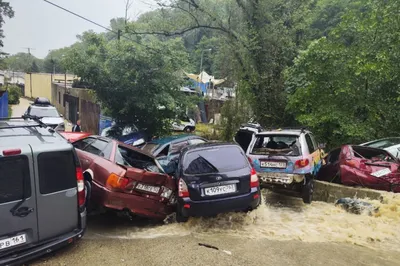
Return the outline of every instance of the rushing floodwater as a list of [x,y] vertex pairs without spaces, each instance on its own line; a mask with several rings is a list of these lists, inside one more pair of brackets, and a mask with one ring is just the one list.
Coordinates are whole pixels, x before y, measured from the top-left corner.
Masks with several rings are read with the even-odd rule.
[[277,240],[299,240],[309,242],[335,242],[350,243],[379,249],[400,250],[400,195],[385,193],[382,201],[367,201],[379,207],[379,211],[371,216],[366,213],[359,215],[349,213],[339,207],[323,202],[314,202],[310,205],[304,205],[301,200],[264,191],[263,199],[266,203],[261,206],[256,210],[247,214],[243,213],[235,213],[223,214],[214,218],[191,218],[187,224],[172,223],[167,225],[151,224],[147,221],[129,222],[125,219],[113,219],[107,222],[104,218],[97,218],[89,222],[89,230],[86,238],[118,238],[123,239],[150,238],[172,236],[197,235],[203,237],[217,237],[221,235],[226,235],[244,238],[263,238]]

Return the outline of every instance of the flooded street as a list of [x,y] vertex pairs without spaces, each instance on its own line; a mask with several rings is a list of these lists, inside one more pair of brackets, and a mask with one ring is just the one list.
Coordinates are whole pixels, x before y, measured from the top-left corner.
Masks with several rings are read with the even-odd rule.
[[[132,221],[113,215],[99,215],[90,217],[88,230],[83,240],[72,248],[59,252],[61,256],[47,258],[37,261],[35,265],[83,265],[99,259],[120,265],[134,265],[128,260],[133,256],[139,261],[138,265],[148,264],[153,265],[185,265],[184,259],[191,258],[192,265],[211,265],[213,260],[219,258],[218,265],[267,265],[265,261],[280,265],[397,265],[400,258],[400,231],[398,227],[400,219],[400,197],[389,193],[384,193],[384,199],[380,201],[368,201],[380,209],[371,216],[367,213],[359,215],[349,213],[339,207],[323,202],[314,202],[310,205],[304,205],[301,200],[264,191],[263,198],[267,203],[251,213],[234,213],[224,214],[214,218],[191,218],[187,224],[170,223],[165,225],[143,220]],[[199,242],[218,247],[219,250],[198,246]],[[150,258],[146,257],[155,253],[160,254]],[[170,259],[176,260],[173,264]]]

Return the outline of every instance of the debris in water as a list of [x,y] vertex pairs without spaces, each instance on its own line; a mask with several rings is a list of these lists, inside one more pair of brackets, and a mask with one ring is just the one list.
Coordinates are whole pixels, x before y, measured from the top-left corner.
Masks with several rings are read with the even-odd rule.
[[[199,246],[201,246],[217,250],[220,250],[219,248],[211,245],[202,243],[198,243]],[[232,252],[230,251],[225,250],[221,250],[223,252],[229,255],[232,255]]]
[[339,205],[348,212],[356,214],[363,214],[361,213],[366,212],[370,215],[374,214],[372,213],[377,213],[380,207],[376,207],[369,203],[361,201],[357,199],[345,198],[340,198],[342,199],[337,200],[335,204],[336,206]]
[[219,250],[219,248],[211,245],[201,243],[197,243],[200,245],[198,246],[203,246],[209,248],[217,250]]

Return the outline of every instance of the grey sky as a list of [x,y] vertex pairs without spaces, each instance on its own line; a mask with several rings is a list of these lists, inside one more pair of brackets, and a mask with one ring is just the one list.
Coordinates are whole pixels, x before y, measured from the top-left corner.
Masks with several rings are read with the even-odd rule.
[[[104,30],[92,24],[70,14],[47,3],[42,0],[8,0],[16,13],[13,19],[7,19],[3,28],[5,36],[3,51],[12,54],[20,52],[27,52],[26,47],[35,48],[30,52],[37,57],[41,58],[45,57],[50,49],[56,49],[71,45],[76,41],[76,35],[90,29],[100,33]],[[52,2],[90,19],[104,26],[108,26],[111,19],[117,17],[124,17],[125,7],[125,0],[49,0]],[[129,11],[129,16],[134,19],[141,13],[154,9],[156,7],[153,0],[132,0],[133,4]]]

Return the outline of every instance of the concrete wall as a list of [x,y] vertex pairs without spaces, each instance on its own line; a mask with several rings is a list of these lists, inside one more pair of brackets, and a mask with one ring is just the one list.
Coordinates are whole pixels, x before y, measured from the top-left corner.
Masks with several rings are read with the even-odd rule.
[[[57,82],[65,84],[65,74],[55,74],[55,75],[47,73],[25,73],[25,96],[32,98],[41,97],[45,97],[52,100],[52,82]],[[66,75],[67,79],[67,84],[71,84],[76,77],[72,75]]]
[[[52,83],[52,96],[51,100],[53,104],[62,115],[67,119],[73,122],[77,122],[73,120],[81,119],[81,127],[83,131],[87,132],[91,132],[93,134],[98,134],[99,129],[100,115],[100,107],[97,103],[93,91],[88,89],[74,88],[65,88],[64,84]],[[70,100],[76,99],[77,103],[76,107]],[[75,116],[76,114],[76,119],[72,119],[71,115]]]
[[315,181],[315,189],[313,197],[315,201],[322,201],[332,203],[336,202],[339,198],[353,198],[355,197],[361,199],[370,198],[368,199],[376,200],[380,199],[381,195],[380,191],[363,188],[350,187],[332,183],[321,181]]

